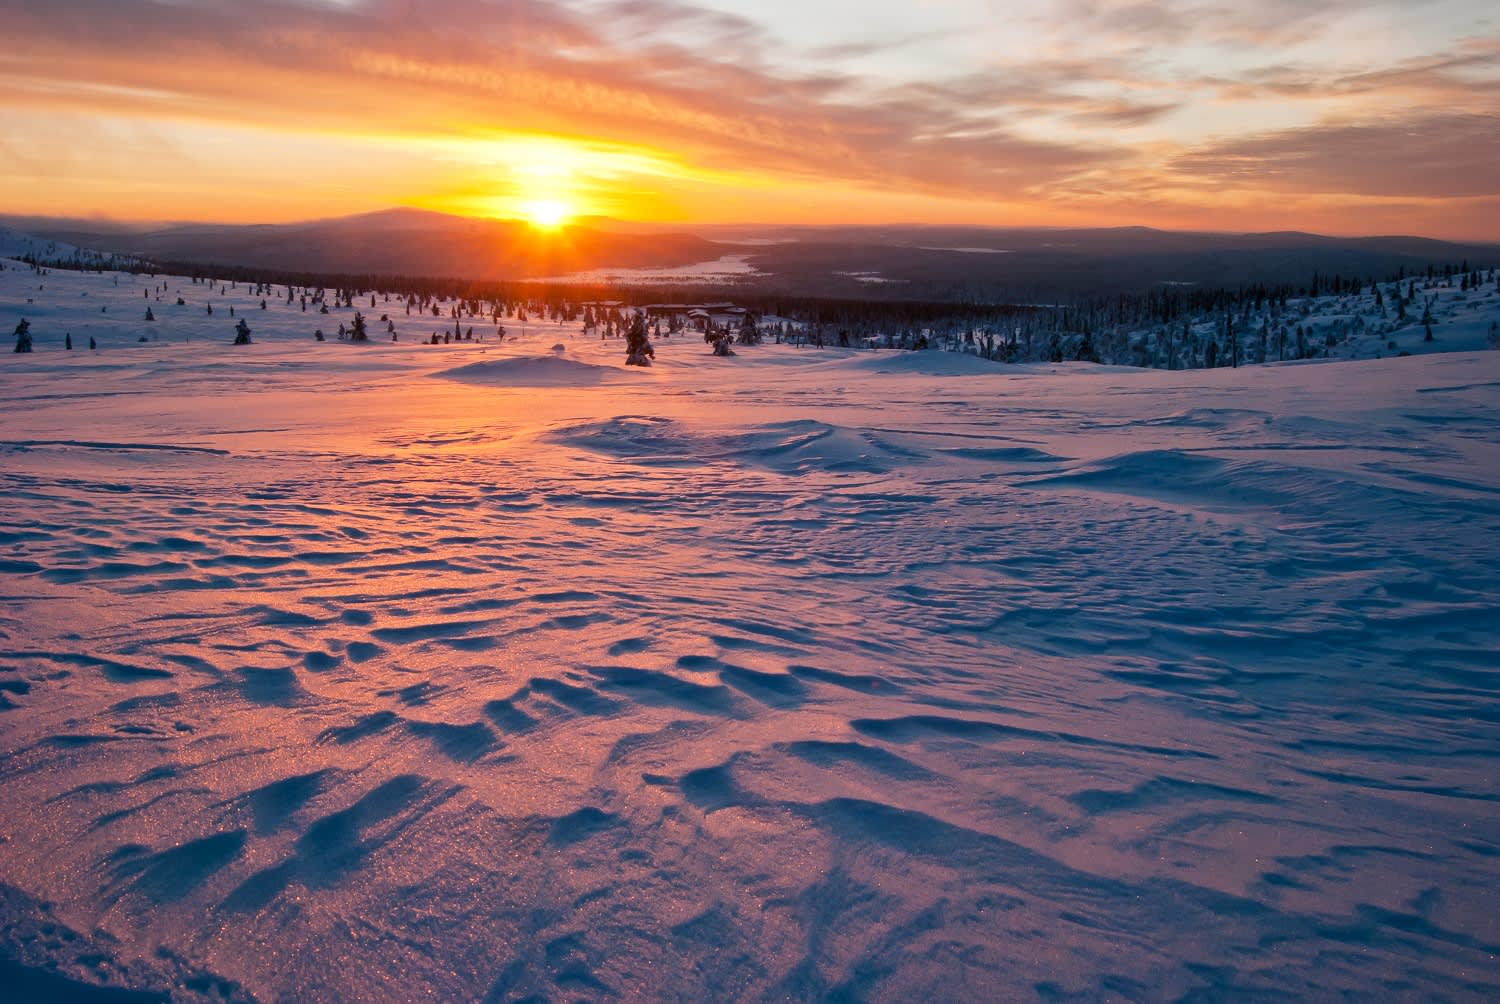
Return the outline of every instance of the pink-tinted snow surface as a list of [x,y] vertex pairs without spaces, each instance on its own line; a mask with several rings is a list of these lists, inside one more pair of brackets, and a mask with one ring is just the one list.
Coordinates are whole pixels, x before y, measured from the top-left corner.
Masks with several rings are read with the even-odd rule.
[[[1500,945],[1500,352],[1165,374],[1074,366],[1015,369],[966,358],[752,347],[718,360],[697,337],[658,341],[658,366],[626,371],[621,347],[552,323],[505,321],[513,341],[437,347],[410,344],[445,322],[393,314],[404,341],[360,347],[310,338],[349,320],[213,291],[175,279],[162,302],[141,296],[154,280],[11,271],[0,273],[0,323],[31,317],[38,351],[0,363],[0,979],[91,1000],[352,1001],[566,999],[1171,1000],[1496,999]],[[230,303],[249,319],[257,344],[231,349]]]

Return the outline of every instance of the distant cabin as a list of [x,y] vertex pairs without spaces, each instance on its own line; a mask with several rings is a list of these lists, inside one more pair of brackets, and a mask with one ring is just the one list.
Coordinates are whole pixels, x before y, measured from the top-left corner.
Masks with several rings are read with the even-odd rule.
[[738,329],[747,313],[747,309],[731,303],[716,303],[712,304],[649,304],[644,309],[648,319],[663,319],[682,318],[688,329],[704,332],[711,326],[716,329]]
[[[697,322],[689,321],[700,325],[705,316],[708,323],[715,329],[732,329],[737,330],[742,324],[747,313],[747,309],[730,304],[716,304],[709,305],[699,312]],[[697,330],[708,330],[707,325],[701,325]]]

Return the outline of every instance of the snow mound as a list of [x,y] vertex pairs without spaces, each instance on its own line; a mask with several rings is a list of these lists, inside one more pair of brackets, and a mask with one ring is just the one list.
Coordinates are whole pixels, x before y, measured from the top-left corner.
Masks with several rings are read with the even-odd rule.
[[1293,522],[1326,519],[1328,513],[1358,513],[1365,518],[1393,523],[1414,518],[1423,523],[1461,525],[1467,514],[1490,515],[1490,505],[1472,506],[1474,501],[1489,502],[1494,492],[1467,479],[1434,477],[1403,465],[1408,462],[1367,461],[1346,472],[1309,466],[1311,454],[1326,452],[1316,445],[1305,451],[1272,447],[1275,455],[1297,458],[1289,464],[1242,456],[1228,458],[1193,450],[1151,450],[1124,454],[1024,481],[1031,488],[1068,489],[1134,497],[1137,501],[1215,513],[1269,512]]
[[1294,496],[1287,486],[1272,479],[1246,477],[1256,465],[1241,461],[1227,461],[1220,458],[1181,450],[1170,449],[1127,453],[1088,464],[1066,473],[1045,476],[1026,482],[1032,486],[1058,487],[1067,485],[1114,494],[1132,495],[1142,499],[1190,503],[1215,509],[1272,508],[1288,504]]
[[882,437],[868,430],[853,429],[812,420],[799,420],[768,425],[727,439],[725,455],[749,466],[761,467],[786,473],[845,472],[880,474],[926,460],[927,454]]
[[613,368],[586,363],[553,355],[546,356],[505,358],[474,363],[439,372],[438,376],[459,382],[497,386],[530,387],[555,386],[584,386],[602,383],[616,372]]
[[584,423],[551,431],[549,439],[638,464],[671,464],[726,462],[796,475],[815,472],[880,474],[929,459],[930,454],[916,447],[872,431],[843,427],[809,419],[768,424],[747,431],[725,434],[699,434],[670,419],[638,416],[621,416],[601,422]]
[[568,426],[553,430],[545,437],[553,442],[579,447],[600,454],[636,463],[671,462],[703,455],[707,451],[675,421],[654,417],[627,415],[600,421]]
[[1159,418],[1149,420],[1142,424],[1172,428],[1193,428],[1220,431],[1234,429],[1251,429],[1269,424],[1273,418],[1266,412],[1248,409],[1203,407],[1189,409]]
[[1001,363],[965,353],[927,350],[885,353],[849,361],[848,368],[863,372],[941,376],[996,375],[1005,372]]

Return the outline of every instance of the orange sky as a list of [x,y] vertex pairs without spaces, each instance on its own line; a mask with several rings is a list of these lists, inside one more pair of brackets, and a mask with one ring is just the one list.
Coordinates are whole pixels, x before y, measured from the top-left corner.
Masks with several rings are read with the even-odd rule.
[[752,223],[915,222],[1392,233],[1500,241],[1500,29],[1490,4],[1265,0],[1248,10],[1186,3],[954,0],[888,10],[865,4],[651,0],[272,0],[251,5],[220,0],[6,0],[0,72],[0,213],[273,223],[404,205],[505,217],[599,213],[625,219]]

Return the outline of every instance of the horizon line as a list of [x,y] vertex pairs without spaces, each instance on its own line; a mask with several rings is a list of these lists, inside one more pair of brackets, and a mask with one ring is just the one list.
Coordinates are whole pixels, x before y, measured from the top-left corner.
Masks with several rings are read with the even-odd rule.
[[[1484,239],[1438,237],[1417,233],[1368,232],[1348,233],[1280,229],[1268,230],[1207,229],[1159,227],[1141,223],[1092,226],[1029,224],[947,223],[916,220],[897,220],[851,223],[821,223],[774,221],[709,222],[633,219],[598,214],[581,214],[555,229],[589,229],[592,221],[624,226],[639,226],[658,231],[678,227],[688,232],[696,229],[737,230],[760,228],[780,230],[840,230],[865,231],[901,227],[920,229],[1031,232],[1102,232],[1135,230],[1166,234],[1255,237],[1283,235],[1351,240],[1388,239],[1424,240],[1447,244],[1500,247],[1500,236]],[[332,216],[246,222],[198,219],[135,219],[102,215],[78,216],[57,216],[19,212],[0,212],[0,225],[8,221],[120,227],[145,233],[190,227],[248,228],[255,227],[293,227],[345,221],[401,213],[485,223],[505,223],[545,230],[520,217],[496,215],[470,215],[409,205],[393,205],[388,207]]]

